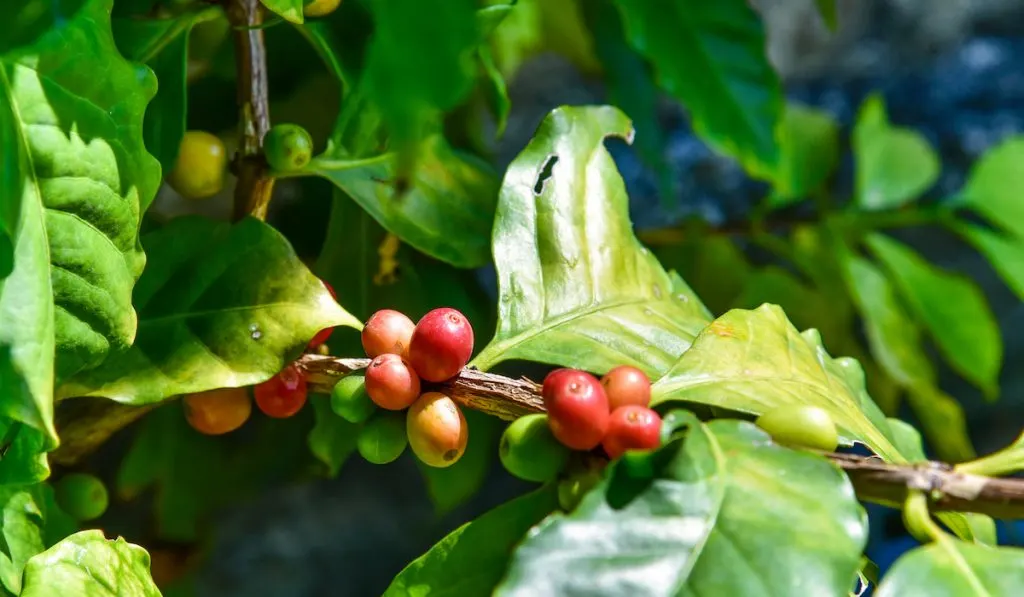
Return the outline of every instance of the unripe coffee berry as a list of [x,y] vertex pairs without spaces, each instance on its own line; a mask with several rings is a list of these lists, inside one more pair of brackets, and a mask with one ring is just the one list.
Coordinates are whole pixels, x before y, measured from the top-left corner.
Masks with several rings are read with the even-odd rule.
[[569,449],[558,441],[551,432],[546,414],[530,414],[517,419],[508,426],[502,435],[499,446],[500,460],[509,473],[523,480],[541,483],[555,478],[565,466],[570,454]]
[[182,403],[188,423],[196,430],[207,435],[219,435],[233,431],[242,426],[251,415],[252,406],[248,391],[244,388],[223,388],[187,395],[183,398]]
[[613,411],[621,406],[630,405],[649,406],[651,398],[651,382],[644,372],[635,367],[627,365],[621,365],[610,370],[601,378],[601,382],[609,401],[609,408]]
[[618,458],[628,450],[647,450],[657,448],[660,443],[660,435],[662,420],[656,412],[644,406],[632,405],[626,405],[618,408],[611,413],[608,430],[602,441],[603,448],[607,455],[613,460]]
[[837,428],[830,414],[824,408],[808,405],[784,405],[764,413],[756,420],[756,424],[771,435],[776,442],[793,447],[805,447],[828,452],[833,451],[838,447],[839,437]]
[[389,410],[403,410],[413,404],[419,395],[421,386],[419,377],[409,364],[398,355],[386,353],[374,358],[366,369],[364,380],[366,391],[370,398],[377,406]]
[[428,466],[443,468],[453,465],[463,456],[468,440],[468,427],[464,415],[452,399],[440,392],[427,392],[408,409],[406,421],[406,430],[411,448],[418,459]]
[[55,498],[59,506],[69,515],[79,521],[87,521],[100,517],[106,510],[109,503],[109,497],[108,492],[103,482],[95,476],[87,473],[73,473],[65,476],[58,481],[55,487]]
[[401,456],[408,444],[405,416],[403,412],[379,411],[360,429],[357,439],[357,450],[364,459],[373,464],[386,464],[392,462]]
[[312,158],[313,144],[310,134],[303,127],[293,124],[279,124],[273,126],[266,134],[263,139],[264,153],[268,164],[272,170],[280,172],[289,172],[299,170],[306,166]]
[[575,450],[588,451],[599,445],[608,428],[610,415],[607,397],[601,384],[594,376],[579,370],[562,368],[553,371],[547,375],[543,383],[542,394],[552,432],[561,443]]
[[259,409],[268,416],[275,418],[288,418],[300,411],[307,399],[307,384],[304,376],[296,364],[292,363],[272,378],[254,387],[254,398]]
[[376,405],[371,399],[366,391],[363,374],[353,373],[343,378],[337,382],[332,390],[330,400],[331,407],[335,414],[352,423],[363,423],[372,416],[377,409]]
[[396,354],[408,359],[411,340],[415,326],[414,322],[404,314],[390,309],[384,309],[376,312],[365,323],[361,336],[362,346],[367,356],[371,358],[387,353]]
[[460,311],[450,308],[439,308],[429,312],[416,324],[409,347],[409,361],[421,378],[431,382],[442,382],[458,375],[468,362],[472,354],[474,343],[474,336],[471,324]]

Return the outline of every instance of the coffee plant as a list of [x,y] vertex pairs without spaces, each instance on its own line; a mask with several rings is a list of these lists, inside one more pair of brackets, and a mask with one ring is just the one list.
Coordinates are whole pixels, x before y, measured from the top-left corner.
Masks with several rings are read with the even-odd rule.
[[[1016,595],[1024,583],[1024,550],[996,544],[995,520],[1024,518],[1024,439],[979,459],[969,439],[960,402],[939,388],[939,368],[946,365],[994,401],[1003,359],[1000,333],[986,297],[970,278],[933,265],[897,234],[909,227],[950,230],[985,256],[1017,297],[1024,298],[1024,139],[1010,138],[984,154],[954,197],[933,196],[941,161],[924,136],[890,122],[880,95],[865,100],[850,132],[821,110],[788,102],[766,54],[764,24],[746,0],[522,0],[6,0],[0,4],[0,526],[0,594],[29,596],[187,594],[189,575],[119,534],[154,538],[154,548],[201,544],[214,514],[279,482],[340,474],[349,457],[387,466],[401,458],[414,458],[438,512],[450,512],[478,492],[493,462],[536,488],[466,522],[397,573],[384,595],[822,595]],[[633,230],[627,191],[608,144],[627,142],[673,194],[655,102],[661,93],[683,105],[694,130],[712,149],[737,161],[764,190],[746,219],[721,225],[690,219],[658,229]],[[511,107],[507,83],[528,57],[557,52],[606,83],[610,105],[562,106],[550,112],[502,174],[494,169],[490,142],[505,131]],[[901,510],[907,531],[920,542],[880,578],[864,552],[869,529],[865,501]],[[279,210],[295,192],[330,198],[329,213],[302,215],[298,233]],[[140,506],[150,513],[149,529],[121,532],[111,514]],[[217,217],[156,208],[172,200],[230,207]],[[498,295],[490,301],[472,270],[494,266]],[[847,141],[853,164],[851,185],[838,182]],[[114,472],[95,469],[97,449],[118,462]],[[835,2],[817,0],[824,21],[835,27]],[[545,376],[540,384],[520,375],[530,363]],[[904,403],[920,428],[897,418]],[[324,83],[300,94],[303,79]]]

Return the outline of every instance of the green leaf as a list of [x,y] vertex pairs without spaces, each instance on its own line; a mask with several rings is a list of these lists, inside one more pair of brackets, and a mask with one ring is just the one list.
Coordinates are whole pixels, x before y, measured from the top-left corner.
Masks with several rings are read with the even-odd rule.
[[673,281],[650,252],[636,241],[628,215],[628,200],[623,182],[603,142],[607,136],[632,137],[630,122],[622,112],[610,107],[565,107],[551,111],[528,146],[509,166],[501,191],[492,242],[499,287],[499,323],[495,336],[473,361],[482,370],[506,359],[523,359],[602,372],[620,364],[636,365],[651,375],[665,371],[688,346],[707,321],[707,311],[695,296],[673,290]]
[[304,20],[303,8],[304,0],[260,0],[261,3],[270,11],[278,15],[291,23],[302,24]]
[[841,344],[848,334],[849,319],[843,316],[836,307],[835,302],[817,289],[807,285],[788,271],[778,266],[770,265],[754,272],[747,277],[742,291],[732,305],[737,308],[753,309],[765,303],[776,304],[782,306],[798,329],[814,328],[819,330],[823,338],[835,346]]
[[157,19],[120,18],[113,20],[112,25],[115,40],[120,51],[130,60],[147,64],[155,73],[159,82],[158,90],[147,108],[143,125],[143,135],[146,147],[160,162],[163,172],[168,172],[173,168],[186,127],[187,105],[186,87],[188,42],[192,26],[222,15],[220,8],[198,7],[181,13],[171,18]]
[[496,136],[501,137],[506,128],[511,107],[511,101],[509,97],[506,81],[496,65],[490,47],[481,45],[478,49],[478,56],[484,80],[482,84],[488,105],[496,121]]
[[1013,136],[986,152],[973,166],[961,195],[965,205],[986,218],[991,223],[1011,233],[1019,239],[1024,240],[1024,202],[1020,201],[1019,189],[1024,187],[1024,171],[1020,166],[1024,158],[1024,136]]
[[386,229],[417,249],[431,256],[459,267],[479,267],[491,259],[488,243],[494,211],[497,181],[489,167],[471,157],[452,150],[441,137],[434,136],[424,142],[411,187],[402,196],[395,191],[395,180],[398,170],[398,155],[392,154],[358,160],[347,160],[336,146],[310,163],[305,172],[323,177],[350,196]]
[[888,425],[890,432],[890,436],[894,444],[902,455],[906,458],[907,462],[912,464],[924,462],[928,460],[924,450],[921,435],[913,426],[906,422],[896,418],[887,418]]
[[687,234],[681,241],[656,249],[657,256],[666,267],[677,268],[693,287],[701,290],[701,298],[710,310],[707,316],[710,320],[710,312],[721,313],[735,305],[738,297],[753,274],[753,269],[742,252],[730,237],[722,235]]
[[931,334],[943,356],[957,372],[983,390],[987,397],[994,398],[998,393],[998,378],[1002,360],[1002,341],[997,323],[983,293],[972,280],[964,276],[943,271],[935,267],[907,246],[880,234],[872,234],[865,241],[886,270],[904,299]]
[[32,486],[0,486],[0,514],[2,518],[1,530],[3,539],[0,549],[0,581],[7,590],[16,595],[20,593],[22,588],[22,575],[25,565],[31,557],[45,550],[42,527],[43,523],[43,514],[36,501]]
[[309,433],[307,441],[312,454],[326,466],[330,477],[336,477],[347,458],[355,451],[357,434],[360,426],[347,421],[333,412],[330,405],[329,397],[318,395],[313,395],[308,399],[314,409],[315,419],[315,425]]
[[143,241],[150,259],[136,287],[134,301],[140,314],[139,335],[131,349],[111,356],[101,367],[76,376],[58,389],[60,396],[101,396],[132,404],[156,402],[175,395],[226,387],[239,387],[262,382],[287,365],[320,329],[338,325],[361,329],[361,323],[337,304],[322,283],[305,268],[283,236],[261,221],[249,218],[233,225],[195,216],[174,219],[166,226],[146,235]]
[[795,104],[787,104],[779,133],[780,161],[778,171],[772,179],[773,191],[767,202],[770,207],[781,207],[808,197],[812,193],[822,188],[837,166],[839,156],[838,141],[838,125],[828,112]]
[[[0,403],[0,414],[32,426],[43,434],[42,450],[50,450],[58,443],[52,423],[52,380],[98,364],[110,350],[126,347],[134,339],[136,319],[130,300],[132,286],[145,261],[137,240],[140,205],[150,202],[159,183],[159,165],[144,151],[141,130],[143,109],[154,92],[154,77],[123,60],[114,47],[109,24],[110,0],[94,0],[58,16],[42,10],[55,28],[38,30],[30,44],[0,54],[0,152],[4,175],[1,184],[0,227],[13,249],[13,270],[0,281],[0,384],[6,395]],[[29,15],[4,4],[8,26]]]
[[448,535],[399,573],[385,592],[383,597],[403,597],[410,595],[429,597],[436,595],[455,594],[467,596],[490,595],[504,573],[510,552],[531,527],[557,508],[557,497],[552,484],[514,499],[463,525]]
[[160,592],[150,576],[150,555],[142,548],[127,542],[122,538],[107,540],[99,529],[79,532],[29,560],[25,570],[23,597],[51,597],[55,595],[72,595],[86,597],[160,597]]
[[1024,259],[1020,259],[1024,252],[1024,236],[1020,239],[962,221],[958,221],[953,224],[953,230],[969,242],[985,257],[1008,286],[1020,299],[1024,300]]
[[778,306],[766,304],[755,310],[732,310],[716,320],[699,334],[693,345],[652,387],[652,405],[676,400],[694,402],[757,415],[784,405],[805,404],[822,407],[830,413],[845,440],[861,442],[891,463],[904,460],[890,440],[885,417],[864,390],[862,370],[856,375],[846,370],[857,361],[830,358],[813,330],[800,334]]
[[939,158],[924,136],[913,130],[890,126],[881,96],[872,95],[862,105],[852,136],[852,142],[856,163],[856,201],[861,208],[868,210],[890,209],[901,206],[913,200],[929,189],[937,180],[940,170]]
[[965,595],[983,595],[989,597],[1010,597],[1018,594],[1024,581],[1024,550],[1016,548],[980,546],[945,538],[913,550],[899,558],[883,579],[876,592],[877,597],[951,597]]
[[473,56],[480,39],[474,0],[380,0],[371,4],[374,23],[374,34],[367,50],[363,82],[368,98],[381,109],[392,136],[406,141],[421,137],[423,124],[440,112],[452,109],[467,96],[473,85]]
[[494,461],[500,435],[504,427],[499,419],[471,410],[463,409],[470,430],[467,448],[461,459],[452,466],[444,468],[430,467],[416,461],[424,476],[428,494],[438,514],[442,516],[449,513],[475,495],[483,485]]
[[660,92],[653,79],[652,69],[645,59],[630,46],[625,36],[624,24],[619,10],[611,0],[594,0],[581,3],[581,9],[594,38],[594,49],[604,68],[604,78],[610,103],[621,109],[632,120],[636,133],[635,146],[641,158],[656,174],[660,183],[659,193],[665,206],[673,203],[671,174],[664,155],[665,137],[657,112]]
[[[746,595],[755,594],[804,595],[839,595],[848,591],[856,575],[867,536],[867,519],[846,476],[821,457],[780,447],[752,424],[733,420],[718,420],[691,428],[682,447],[677,440],[653,454],[624,459],[613,465],[603,482],[590,492],[571,515],[552,515],[531,532],[514,554],[507,576],[495,595],[502,597],[525,595]],[[791,479],[800,479],[800,491],[794,491]]]
[[628,36],[634,47],[652,63],[662,86],[685,105],[693,121],[694,130],[716,148],[738,159],[749,172],[769,177],[779,165],[779,149],[776,140],[776,129],[783,112],[783,100],[779,78],[766,57],[766,36],[762,21],[746,0],[720,0],[714,3],[695,0],[673,0],[669,2],[654,0],[619,1]]
[[45,435],[35,428],[14,420],[4,418],[0,420],[0,437],[4,437],[3,448],[3,456],[0,460],[0,485],[17,485],[38,483],[48,478],[50,473],[48,459],[45,453],[48,448],[48,441]]

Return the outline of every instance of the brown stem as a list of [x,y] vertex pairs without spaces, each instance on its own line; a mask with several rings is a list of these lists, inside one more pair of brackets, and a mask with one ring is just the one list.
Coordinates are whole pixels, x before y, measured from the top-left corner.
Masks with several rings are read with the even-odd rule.
[[[834,453],[822,453],[849,475],[859,499],[899,508],[910,489],[924,490],[929,496],[931,508],[937,511],[951,510],[981,513],[1004,519],[1024,519],[1024,478],[992,478],[955,472],[949,464],[928,462],[911,465],[888,464],[877,458]],[[425,384],[424,391],[442,391],[464,406],[508,421],[527,414],[544,412],[539,384],[524,378],[516,379],[466,368],[458,377],[440,384]],[[76,399],[62,402],[58,411],[58,426],[63,445],[51,456],[55,462],[71,465],[97,447],[116,431],[146,413],[152,407],[129,407],[100,399]],[[308,354],[298,359],[298,365],[304,372],[311,392],[329,393],[339,379],[368,365],[369,358],[345,358]]]
[[240,111],[238,152],[235,157],[234,168],[237,178],[234,202],[233,219],[239,220],[247,216],[265,219],[273,188],[274,178],[267,176],[267,168],[262,151],[262,140],[270,127],[268,93],[268,81],[264,37],[262,27],[264,10],[259,0],[226,0],[226,12],[233,29],[233,37],[235,46],[237,85],[237,101]]

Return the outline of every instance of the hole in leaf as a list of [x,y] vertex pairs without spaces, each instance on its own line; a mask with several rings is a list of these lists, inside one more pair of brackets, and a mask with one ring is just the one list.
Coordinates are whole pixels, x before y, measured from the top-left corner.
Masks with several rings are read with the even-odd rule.
[[544,186],[548,179],[550,179],[553,173],[553,168],[559,159],[557,155],[550,155],[545,161],[541,168],[533,189],[535,195],[539,195],[543,192]]

